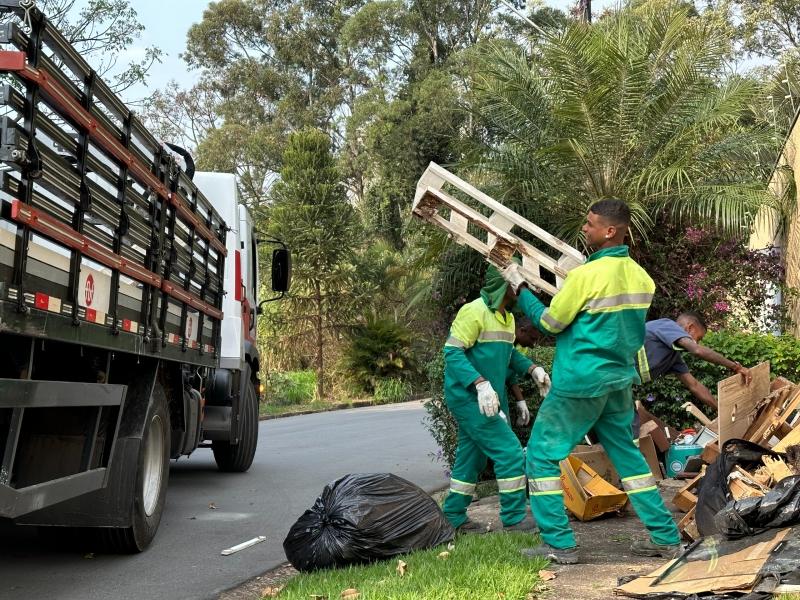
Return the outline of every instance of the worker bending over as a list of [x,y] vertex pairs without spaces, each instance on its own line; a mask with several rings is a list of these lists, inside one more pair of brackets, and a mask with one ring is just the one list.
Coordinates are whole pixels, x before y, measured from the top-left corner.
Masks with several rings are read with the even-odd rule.
[[620,199],[605,199],[592,204],[582,230],[588,247],[594,250],[585,263],[571,271],[547,308],[527,288],[516,262],[503,270],[503,275],[518,293],[518,306],[542,332],[557,336],[552,388],[538,411],[528,444],[526,465],[532,511],[541,531],[542,546],[522,551],[530,557],[544,556],[558,563],[573,564],[579,561],[576,541],[564,507],[559,464],[591,429],[595,431],[622,479],[623,486],[640,518],[650,532],[650,541],[633,542],[632,552],[639,555],[673,557],[680,552],[680,537],[670,512],[666,509],[647,463],[632,440],[631,427],[633,416],[632,384],[640,382],[633,360],[644,341],[646,313],[651,303],[655,287],[651,278],[629,255],[625,240],[630,221],[630,209]]
[[[467,519],[467,511],[474,493],[479,475],[487,465],[487,457],[492,459],[499,489],[501,522],[506,531],[529,531],[535,529],[534,521],[527,516],[526,485],[522,447],[507,421],[509,413],[506,391],[509,369],[519,376],[531,374],[544,397],[550,384],[547,374],[514,348],[515,321],[510,309],[516,297],[496,268],[490,266],[479,298],[463,306],[453,322],[444,348],[445,366],[445,401],[458,424],[458,437],[455,461],[451,475],[450,490],[442,510],[452,525],[461,532],[483,533],[487,528]],[[522,415],[528,411],[524,401],[518,407]]]
[[717,409],[717,401],[707,387],[694,377],[681,356],[682,352],[688,352],[707,362],[720,365],[742,376],[742,381],[748,386],[753,379],[750,370],[707,347],[700,345],[700,341],[706,335],[707,327],[701,316],[695,312],[689,311],[681,314],[676,321],[664,318],[647,322],[644,346],[637,355],[637,367],[642,383],[653,381],[664,375],[675,375],[693,396],[708,406]]

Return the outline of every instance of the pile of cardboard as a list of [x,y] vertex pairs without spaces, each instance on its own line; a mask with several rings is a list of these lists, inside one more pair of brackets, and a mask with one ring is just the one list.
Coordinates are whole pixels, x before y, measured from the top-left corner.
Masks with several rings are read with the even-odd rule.
[[[787,459],[765,456],[761,466],[749,472],[737,466],[729,476],[728,483],[731,497],[737,500],[750,497],[762,496],[783,478],[800,473],[798,457],[795,446],[800,443],[800,386],[780,377],[770,383],[769,363],[763,363],[752,369],[753,381],[750,386],[743,385],[738,375],[718,382],[719,414],[718,420],[712,425],[718,428],[718,440],[708,444],[701,455],[702,461],[709,464],[716,460],[720,450],[720,445],[731,439],[744,439],[778,452],[788,452]],[[699,472],[674,496],[673,503],[687,514],[678,525],[685,539],[692,541],[699,538],[694,522],[694,512],[697,498],[694,493],[706,469],[701,466]]]

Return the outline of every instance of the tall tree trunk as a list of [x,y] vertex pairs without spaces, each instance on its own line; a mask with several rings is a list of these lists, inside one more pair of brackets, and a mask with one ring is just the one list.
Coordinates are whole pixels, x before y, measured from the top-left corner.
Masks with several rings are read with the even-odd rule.
[[587,23],[591,23],[592,19],[591,8],[591,0],[579,0],[578,8],[581,20]]
[[323,347],[324,343],[323,336],[323,315],[322,298],[320,286],[320,282],[318,280],[314,282],[315,296],[315,300],[317,311],[315,320],[316,330],[316,349],[317,353],[316,360],[316,372],[317,376],[316,389],[317,398],[321,400],[324,396],[324,370]]

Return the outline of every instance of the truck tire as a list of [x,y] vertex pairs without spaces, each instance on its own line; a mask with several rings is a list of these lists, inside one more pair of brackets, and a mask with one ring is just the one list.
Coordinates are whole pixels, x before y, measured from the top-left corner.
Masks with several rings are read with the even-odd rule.
[[146,419],[136,467],[136,481],[132,505],[131,526],[124,528],[109,528],[103,530],[105,548],[110,551],[120,553],[135,553],[143,551],[154,538],[160,522],[164,506],[169,472],[170,448],[170,419],[166,396],[160,383],[156,381]]
[[257,446],[258,436],[258,405],[256,393],[252,381],[247,381],[241,404],[241,418],[242,426],[239,444],[233,445],[226,441],[212,441],[213,454],[218,467],[222,472],[246,472],[252,464]]

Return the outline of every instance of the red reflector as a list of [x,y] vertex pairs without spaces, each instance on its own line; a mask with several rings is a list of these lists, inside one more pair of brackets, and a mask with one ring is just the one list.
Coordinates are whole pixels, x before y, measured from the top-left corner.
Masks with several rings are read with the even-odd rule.
[[0,51],[0,70],[7,71],[20,71],[25,69],[26,61],[25,53],[20,51]]
[[49,304],[49,296],[38,291],[35,295],[35,308],[43,310],[48,310]]
[[124,331],[130,331],[132,323],[129,319],[123,319],[122,323],[122,327]]
[[86,311],[86,320],[93,322],[96,322],[96,310],[94,309],[87,308]]

